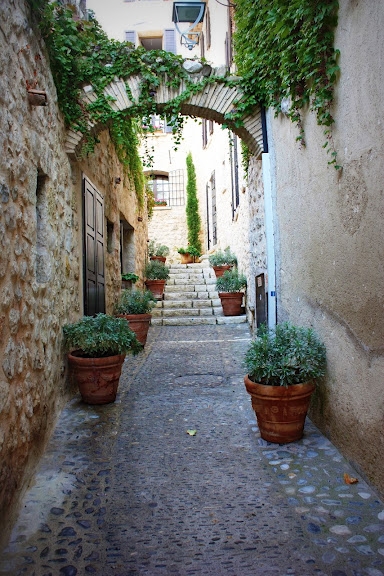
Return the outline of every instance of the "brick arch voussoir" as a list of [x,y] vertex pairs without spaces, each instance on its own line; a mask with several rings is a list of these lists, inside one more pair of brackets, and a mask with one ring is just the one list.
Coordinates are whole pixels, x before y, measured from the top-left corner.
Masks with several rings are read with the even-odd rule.
[[[261,108],[256,108],[253,114],[243,119],[242,126],[236,125],[224,116],[232,111],[241,100],[241,94],[236,87],[228,87],[222,81],[208,85],[181,104],[181,114],[188,116],[201,118],[214,121],[219,124],[224,124],[242,139],[256,157],[260,156],[263,151],[263,140],[261,114]],[[111,97],[110,105],[113,110],[120,111],[127,110],[139,100],[140,92],[140,76],[129,77],[126,81],[117,78],[104,91],[106,95]],[[155,97],[157,111],[161,114],[166,103],[182,93],[185,87],[181,85],[179,90],[171,89],[162,84],[157,90]],[[66,151],[71,156],[77,156],[81,147],[83,135],[73,130],[68,130],[66,140]],[[82,98],[83,103],[88,104],[94,101],[96,97],[92,86],[86,86]],[[103,124],[96,124],[89,121],[89,126],[93,134],[97,134],[107,127]],[[126,83],[129,87],[130,95],[126,91]]]

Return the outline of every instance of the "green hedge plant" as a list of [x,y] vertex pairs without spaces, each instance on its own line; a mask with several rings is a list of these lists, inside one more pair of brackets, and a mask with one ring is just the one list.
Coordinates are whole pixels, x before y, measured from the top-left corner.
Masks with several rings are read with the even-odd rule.
[[326,350],[324,344],[320,341],[311,328],[297,327],[287,322],[277,325],[275,331],[263,327],[255,339],[251,344],[245,356],[245,362],[249,378],[254,382],[275,386],[286,386],[318,379],[325,375],[326,363]]
[[230,270],[226,270],[222,276],[216,279],[216,290],[219,292],[228,292],[226,293],[240,292],[247,287],[247,280],[245,275],[239,272],[237,268],[234,268]]
[[125,354],[129,352],[136,354],[142,350],[142,346],[137,339],[133,331],[130,329],[126,320],[105,314],[100,313],[95,316],[85,316],[75,323],[67,324],[63,327],[64,339],[64,343],[68,351],[78,350],[81,351],[81,356],[89,358],[99,358],[117,355]]
[[135,314],[149,314],[155,305],[157,301],[150,290],[123,290],[115,307],[115,313],[128,315]]

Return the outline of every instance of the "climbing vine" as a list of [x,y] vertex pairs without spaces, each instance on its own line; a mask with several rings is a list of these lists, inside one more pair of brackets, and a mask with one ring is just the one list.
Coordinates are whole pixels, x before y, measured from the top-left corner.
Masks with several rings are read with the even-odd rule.
[[301,121],[301,111],[308,106],[316,113],[318,123],[323,126],[327,140],[324,146],[332,156],[331,164],[338,168],[335,151],[332,142],[331,127],[334,121],[331,111],[334,88],[339,72],[337,61],[339,51],[334,48],[334,31],[337,24],[338,0],[241,0],[237,0],[235,12],[236,31],[234,37],[235,59],[246,99],[238,105],[237,116],[242,117],[256,105],[261,104],[266,107],[274,107],[277,112],[281,111],[282,102],[289,103],[288,116],[299,125],[300,132],[298,138],[305,146],[304,133]]

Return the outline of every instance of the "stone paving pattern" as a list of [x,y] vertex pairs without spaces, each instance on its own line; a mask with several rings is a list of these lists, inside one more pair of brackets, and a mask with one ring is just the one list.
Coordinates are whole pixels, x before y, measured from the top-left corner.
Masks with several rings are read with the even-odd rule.
[[[243,382],[244,370],[242,361],[250,336],[247,324],[186,327],[155,326],[151,328],[146,348],[138,357],[126,359],[117,400],[114,404],[98,407],[87,406],[75,397],[63,412],[23,504],[9,543],[0,560],[0,575],[67,576],[94,574],[104,576],[162,575],[295,576],[384,576],[384,504],[327,439],[307,420],[303,440],[287,445],[270,444],[261,439]],[[343,473],[359,478],[357,484],[345,485]],[[186,430],[196,430],[196,435],[190,436]]]

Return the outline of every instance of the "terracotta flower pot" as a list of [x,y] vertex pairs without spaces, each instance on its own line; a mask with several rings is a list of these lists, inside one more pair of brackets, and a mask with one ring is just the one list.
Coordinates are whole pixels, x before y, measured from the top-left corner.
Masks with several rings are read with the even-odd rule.
[[247,392],[251,395],[252,401],[252,406],[255,412],[261,436],[264,440],[275,443],[287,443],[302,439],[306,415],[309,407],[311,396],[315,389],[315,384],[311,381],[305,383],[289,385],[289,387],[265,385],[251,381],[247,375],[244,379]]
[[128,321],[130,329],[135,333],[139,341],[143,346],[146,344],[148,332],[152,316],[151,314],[146,314],[120,314],[116,316],[126,319]]
[[150,291],[151,291],[155,298],[160,299],[162,299],[164,291],[164,287],[166,282],[166,280],[147,280],[146,279],[145,284]]
[[164,263],[166,262],[166,257],[158,256],[150,256],[150,260],[155,260],[160,261]]
[[212,266],[213,269],[217,278],[222,276],[226,270],[229,270],[233,267],[230,265],[222,265],[220,266]]
[[180,254],[181,264],[185,264],[192,263],[194,262],[194,258],[188,253],[184,254]]
[[242,302],[244,294],[241,292],[219,292],[219,296],[222,305],[224,316],[236,316],[241,315],[242,311]]
[[105,404],[115,401],[123,363],[125,358],[125,354],[112,356],[101,358],[87,358],[81,356],[81,351],[75,351],[68,354],[68,360],[71,372],[79,388],[83,401],[89,404]]

